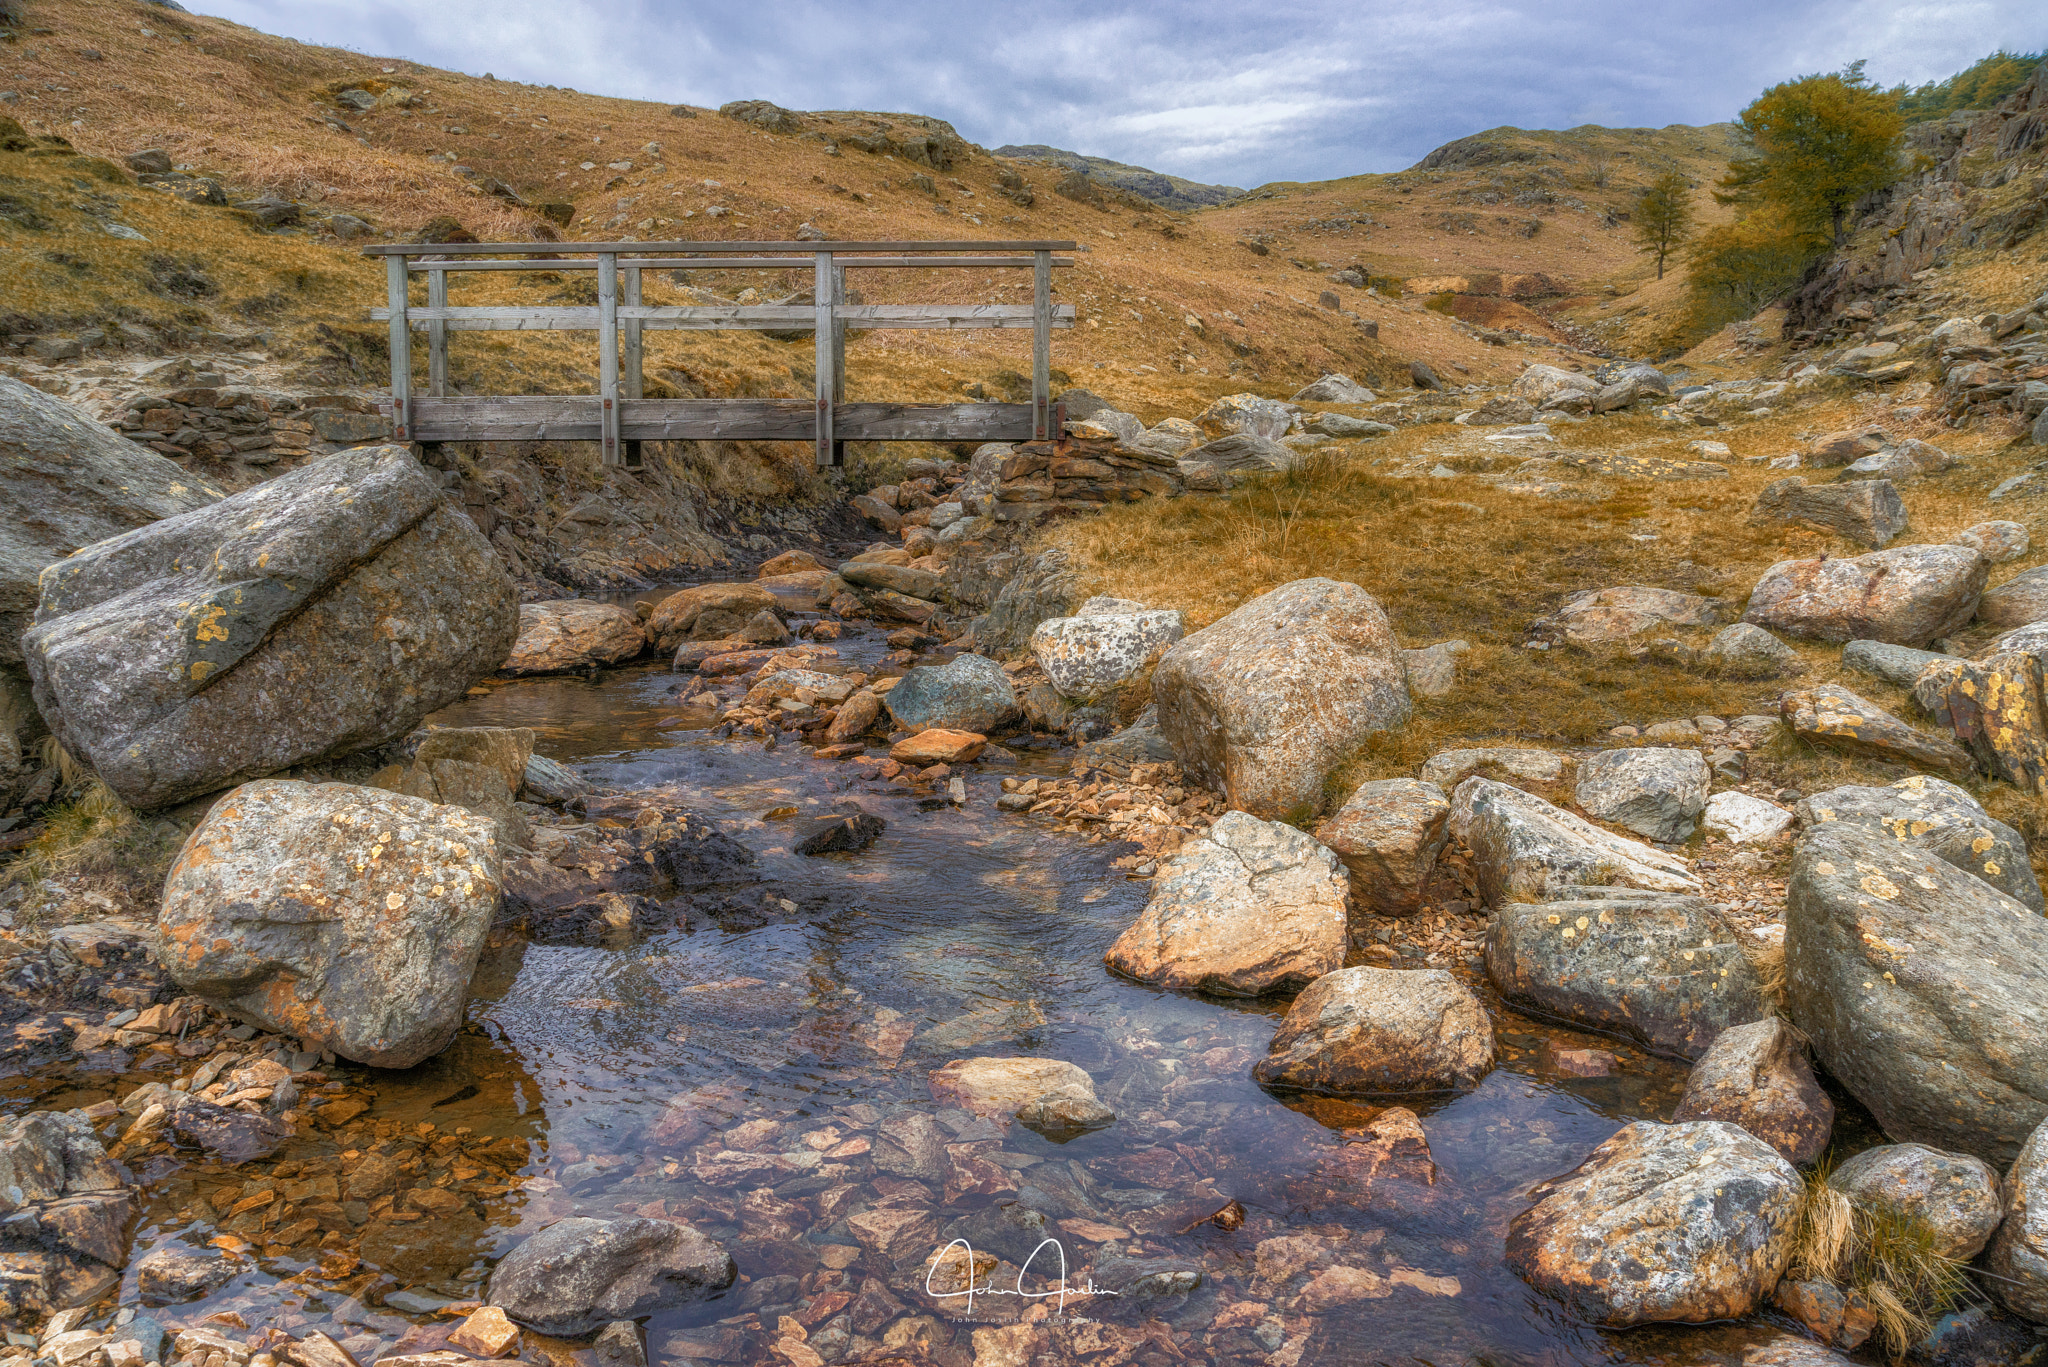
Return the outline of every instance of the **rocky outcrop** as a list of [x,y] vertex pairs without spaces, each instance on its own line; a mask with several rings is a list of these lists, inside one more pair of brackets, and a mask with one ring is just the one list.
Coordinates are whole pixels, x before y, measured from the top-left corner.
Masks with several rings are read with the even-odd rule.
[[921,666],[909,669],[882,699],[890,714],[902,728],[914,732],[935,728],[986,735],[1015,720],[1022,713],[1014,688],[1003,668],[983,655],[961,654],[943,666]]
[[1217,398],[1193,420],[1211,439],[1233,434],[1244,434],[1275,440],[1286,434],[1300,410],[1297,405],[1246,393]]
[[1073,616],[1041,621],[1031,636],[1031,652],[1050,682],[1063,696],[1082,701],[1093,700],[1123,683],[1186,633],[1181,612],[1174,610],[1154,611],[1136,603],[1101,597],[1089,599]]
[[489,1284],[488,1301],[517,1323],[559,1338],[587,1335],[612,1322],[642,1317],[705,1300],[730,1287],[738,1275],[733,1259],[718,1243],[681,1221],[630,1217],[608,1220],[573,1218],[560,1220],[524,1240],[495,1267]]
[[264,781],[244,785],[218,803],[188,839],[168,875],[157,931],[158,955],[176,982],[224,1011],[355,1061],[389,1069],[409,1067],[445,1048],[463,1022],[472,973],[497,908],[501,889],[500,854],[489,822],[463,809],[349,785]]
[[1472,991],[1446,970],[1392,970],[1357,966],[1332,972],[1309,985],[1290,1007],[1253,1076],[1262,1084],[1279,1088],[1347,1095],[1382,1095],[1461,1090],[1474,1086],[1493,1067],[1494,1036],[1486,1011]]
[[1029,1129],[1064,1139],[1114,1123],[1115,1114],[1098,1099],[1091,1076],[1071,1063],[1041,1058],[975,1058],[953,1061],[929,1074],[929,1088],[935,1101],[983,1116],[1006,1120],[1014,1118]]
[[2004,1215],[1985,1265],[2000,1279],[1991,1283],[1994,1294],[2011,1310],[2038,1323],[2048,1323],[2048,1123],[2036,1128],[2014,1160],[2004,1179]]
[[1694,1066],[1672,1121],[1718,1120],[1733,1124],[1769,1144],[1793,1164],[1803,1166],[1814,1161],[1829,1144],[1835,1107],[1815,1079],[1804,1038],[1788,1023],[1774,1016],[1721,1030]]
[[1353,901],[1361,908],[1382,915],[1409,915],[1419,910],[1428,878],[1447,840],[1450,803],[1438,785],[1406,778],[1362,783],[1341,808],[1314,827],[1315,838],[1337,855],[1350,872]]
[[563,672],[619,663],[637,656],[646,645],[646,634],[637,617],[623,606],[586,600],[568,600],[520,605],[517,640],[501,672],[517,675]]
[[1504,997],[1541,1014],[1633,1038],[1652,1051],[1689,1059],[1699,1059],[1722,1031],[1763,1018],[1772,1011],[1756,972],[1742,952],[1737,934],[1709,902],[1699,897],[1622,894],[1532,903],[1497,904],[1486,944],[1487,974]]
[[1920,1223],[1933,1235],[1935,1253],[1966,1264],[1987,1245],[2003,1216],[1998,1174],[1982,1160],[1917,1144],[1894,1144],[1865,1149],[1840,1163],[1827,1177],[1828,1185],[1846,1194],[1858,1208],[1888,1207]]
[[1339,968],[1346,950],[1346,875],[1333,854],[1299,830],[1232,810],[1216,821],[1205,836],[1183,847],[1155,882],[1148,907],[1105,953],[1107,966],[1130,977],[1162,987],[1244,997],[1301,987]]
[[1682,861],[1649,846],[1612,834],[1529,793],[1489,779],[1472,777],[1459,784],[1452,795],[1451,834],[1471,851],[1482,899],[1497,910],[1512,902],[1545,901],[1576,887],[1622,887],[1674,893],[1698,892],[1698,880]]
[[1682,842],[1691,835],[1705,806],[1712,775],[1699,751],[1651,747],[1603,751],[1587,756],[1579,766],[1575,796],[1579,807],[1598,820],[1619,825],[1653,840],[1668,843]]
[[1980,879],[2038,912],[2044,909],[2043,894],[2029,863],[2026,841],[2017,831],[1990,816],[1970,793],[1950,782],[1917,774],[1884,787],[1846,785],[1818,793],[1799,802],[1794,810],[1802,829],[1811,830],[1836,821],[1861,826],[1906,847],[1931,854]]
[[29,626],[37,605],[41,570],[83,548],[150,523],[200,508],[223,498],[225,492],[45,392],[0,375],[0,671],[22,666],[20,636]]
[[1643,1121],[1624,1127],[1571,1173],[1533,1189],[1533,1205],[1509,1223],[1505,1260],[1525,1281],[1562,1301],[1576,1317],[1614,1328],[1659,1321],[1697,1323],[1746,1316],[1769,1294],[1793,1257],[1805,1192],[1797,1171],[1771,1147],[1733,1124],[1711,1121],[1664,1125]]
[[1191,778],[1222,790],[1231,806],[1264,818],[1311,816],[1322,808],[1326,778],[1374,733],[1405,723],[1410,710],[1399,644],[1379,603],[1354,584],[1307,578],[1272,590],[1170,648],[1152,674],[1161,728]]
[[1812,486],[1797,477],[1776,481],[1763,489],[1750,513],[1751,523],[1788,522],[1829,530],[1861,545],[1876,548],[1885,547],[1908,527],[1908,513],[1893,484],[1880,479]]
[[1292,403],[1365,404],[1376,402],[1377,396],[1373,391],[1359,384],[1350,376],[1331,372],[1297,391],[1292,397]]
[[1942,659],[1926,668],[1914,682],[1914,700],[1930,717],[1968,748],[1981,770],[2023,791],[2048,799],[2048,698],[2044,698],[2044,667],[2037,655],[2024,650],[2005,650],[1971,661]]
[[2027,1135],[2048,1113],[2048,1010],[2040,986],[2048,977],[2048,923],[2038,913],[1941,859],[1858,824],[1836,821],[1809,830],[1799,839],[1788,884],[1786,923],[1787,998],[1792,1019],[1807,1034],[1822,1065],[1872,1111],[1889,1136],[1973,1155],[1995,1164],[2010,1163]]
[[1109,505],[1158,498],[1178,497],[1186,488],[1174,457],[1143,444],[1128,444],[1107,436],[1067,440],[1057,445],[1050,442],[1019,442],[1003,463],[986,515],[1000,522],[1033,523],[1046,517],[1098,512]]
[[1977,619],[1988,625],[1997,628],[2012,628],[2048,620],[2048,565],[2023,572],[1984,594],[1977,605]]
[[517,635],[517,597],[496,556],[469,520],[446,507],[437,484],[403,447],[374,447],[338,454],[211,505],[105,541],[69,557],[44,577],[36,624],[22,640],[40,711],[71,753],[90,764],[124,801],[137,808],[158,808],[259,775],[394,739],[504,664]]
[[1896,547],[1852,558],[1790,560],[1772,566],[1754,588],[1742,620],[1796,637],[1840,642],[1868,639],[1916,647],[1951,634],[1971,621],[1986,581],[1990,564],[1970,546],[1920,544]]
[[1815,744],[1849,754],[1908,764],[1958,777],[1967,776],[1974,767],[1968,753],[1948,739],[1917,730],[1846,688],[1832,684],[1786,693],[1779,702],[1783,718],[1795,735]]
[[366,785],[441,805],[458,806],[490,819],[501,850],[524,849],[532,842],[529,826],[515,804],[532,758],[533,732],[528,728],[435,728],[422,739],[410,764],[389,766],[368,778]]

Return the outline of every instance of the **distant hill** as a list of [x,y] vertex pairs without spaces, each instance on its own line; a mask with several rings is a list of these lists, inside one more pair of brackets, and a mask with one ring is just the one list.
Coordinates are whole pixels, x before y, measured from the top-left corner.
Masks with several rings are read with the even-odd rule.
[[1143,168],[1044,145],[1009,145],[993,149],[994,155],[1063,166],[1171,209],[1190,210],[1212,206],[1245,193],[1238,187],[1205,184]]

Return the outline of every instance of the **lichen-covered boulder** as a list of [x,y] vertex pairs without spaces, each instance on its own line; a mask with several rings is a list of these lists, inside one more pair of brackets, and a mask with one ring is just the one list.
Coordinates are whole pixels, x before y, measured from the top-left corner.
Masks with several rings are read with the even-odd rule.
[[1509,902],[1546,900],[1579,886],[1637,888],[1651,891],[1693,893],[1701,889],[1697,878],[1681,859],[1636,841],[1617,836],[1534,795],[1476,775],[1460,782],[1452,795],[1451,834],[1470,849],[1483,900],[1496,910]]
[[1974,769],[1968,752],[1948,738],[1921,731],[1837,683],[1813,688],[1788,692],[1780,698],[1781,715],[1794,734],[1814,744],[1846,753],[1892,762],[1904,762],[1961,778]]
[[207,506],[84,548],[44,573],[35,625],[22,639],[39,709],[69,752],[88,763],[127,804],[145,809],[167,806],[263,774],[400,737],[505,663],[517,636],[517,596],[496,554],[469,519],[446,504],[440,486],[403,446],[348,450]]
[[1315,838],[1338,855],[1351,874],[1353,891],[1362,908],[1384,915],[1406,915],[1419,911],[1428,878],[1447,841],[1450,804],[1442,789],[1433,783],[1408,779],[1389,779],[1362,783],[1342,807],[1314,827]]
[[1182,614],[1174,610],[1156,611],[1111,599],[1091,599],[1072,617],[1055,618],[1039,623],[1031,637],[1031,650],[1053,687],[1066,697],[1085,701],[1096,698],[1132,677],[1158,652],[1182,638],[1185,629]]
[[1984,881],[2036,911],[2044,910],[2043,893],[2030,865],[2025,837],[1990,815],[1969,792],[1955,784],[1925,775],[1914,775],[1883,787],[1845,785],[1814,794],[1798,802],[1794,813],[1803,830],[1838,822],[1863,826],[1907,847],[1925,851]]
[[1461,1090],[1475,1085],[1493,1067],[1494,1035],[1485,1009],[1473,992],[1448,971],[1356,967],[1337,970],[1311,983],[1291,1005],[1253,1076],[1264,1085],[1322,1093],[1361,1095],[1401,1094]]
[[1741,951],[1736,930],[1724,921],[1711,903],[1699,897],[1634,893],[1541,902],[1497,904],[1486,944],[1487,971],[1502,996],[1546,1015],[1629,1036],[1653,1051],[1685,1058],[1699,1058],[1723,1030],[1760,1019],[1771,1012],[1757,973]]
[[1225,396],[1214,401],[1193,420],[1212,439],[1235,433],[1275,439],[1285,434],[1301,410],[1298,405],[1247,393]]
[[1597,819],[1619,825],[1651,839],[1667,843],[1682,842],[1692,834],[1706,803],[1712,775],[1698,750],[1653,747],[1598,751],[1581,761],[1574,798],[1582,809]]
[[1231,806],[1267,819],[1312,817],[1323,805],[1325,780],[1374,733],[1405,724],[1410,708],[1400,645],[1378,601],[1356,585],[1321,578],[1295,581],[1261,596],[1171,647],[1153,672],[1153,690],[1162,730],[1187,772],[1199,782],[1223,789]]
[[1796,637],[1832,641],[1871,639],[1918,648],[1967,624],[1975,612],[1989,572],[1989,561],[1969,546],[1916,544],[1894,547],[1856,557],[1789,560],[1772,566],[1754,588],[1742,620]]
[[1018,719],[1022,710],[1008,675],[995,661],[977,654],[961,654],[943,666],[920,666],[908,670],[882,700],[894,721],[913,733],[933,728],[987,735]]
[[501,672],[516,675],[552,673],[614,664],[636,657],[646,646],[646,633],[634,612],[620,605],[584,600],[565,600],[520,605],[518,636]]
[[1106,952],[1105,963],[1120,973],[1158,986],[1246,997],[1303,986],[1339,968],[1345,954],[1347,876],[1333,853],[1295,828],[1232,810],[1219,819],[1203,837],[1184,846],[1154,883],[1148,907]]
[[670,655],[687,640],[714,640],[739,636],[748,622],[764,609],[780,616],[785,610],[773,592],[757,583],[728,583],[699,585],[681,589],[656,603],[645,625],[646,635],[658,651]]
[[1990,1283],[1993,1292],[2009,1309],[2040,1324],[2048,1324],[2048,1122],[2035,1128],[2004,1178],[2004,1215],[1985,1263],[1998,1279]]
[[1837,820],[1805,831],[1798,840],[1788,882],[1786,924],[1787,999],[1793,1021],[1808,1035],[1820,1064],[1873,1112],[1887,1135],[2007,1164],[2048,1108],[2048,918],[1934,855],[1862,826]]
[[119,434],[55,397],[8,376],[0,376],[0,669],[22,664],[20,638],[36,611],[41,570],[83,548],[144,525],[212,504],[226,495],[217,486]]
[[1970,1261],[1985,1247],[2003,1219],[1998,1173],[1976,1157],[1910,1143],[1877,1146],[1860,1152],[1841,1162],[1827,1177],[1828,1185],[1846,1194],[1858,1208],[1889,1207],[1923,1224],[1934,1238],[1934,1252],[1962,1263]]
[[1774,1016],[1721,1030],[1694,1066],[1672,1120],[1717,1120],[1729,1122],[1772,1145],[1789,1161],[1802,1166],[1813,1161],[1827,1147],[1835,1109],[1813,1074],[1804,1038],[1786,1021]]
[[1796,1170],[1776,1150],[1735,1125],[1711,1120],[1665,1125],[1642,1121],[1624,1127],[1572,1172],[1534,1188],[1531,1206],[1509,1222],[1506,1263],[1533,1286],[1560,1299],[1574,1315],[1591,1323],[1619,1327],[1655,1322],[1699,1323],[1744,1317],[1771,1292],[1792,1258],[1804,1204],[1804,1186]]
[[462,1024],[472,975],[502,891],[500,855],[490,820],[469,811],[371,788],[266,780],[245,785],[220,800],[187,840],[166,881],[157,930],[158,956],[177,983],[225,1012],[357,1062],[388,1068],[407,1068],[445,1048]]

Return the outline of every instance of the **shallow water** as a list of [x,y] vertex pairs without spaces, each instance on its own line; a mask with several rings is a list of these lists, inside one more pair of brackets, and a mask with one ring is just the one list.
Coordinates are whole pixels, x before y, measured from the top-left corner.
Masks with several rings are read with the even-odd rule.
[[[728,1244],[747,1280],[722,1299],[648,1324],[651,1359],[768,1362],[785,1319],[827,1310],[806,1331],[825,1359],[885,1343],[960,1367],[974,1361],[972,1331],[1016,1316],[1017,1303],[920,1300],[925,1261],[962,1219],[1002,1201],[1038,1202],[1075,1273],[1118,1254],[1185,1259],[1204,1274],[1191,1296],[1069,1307],[1068,1319],[1163,1323],[1183,1361],[1262,1362],[1284,1347],[1301,1363],[1597,1363],[1710,1359],[1708,1331],[1606,1333],[1577,1324],[1502,1266],[1503,1231],[1531,1184],[1571,1169],[1623,1122],[1669,1118],[1685,1069],[1621,1045],[1500,1012],[1500,1065],[1470,1094],[1413,1099],[1437,1169],[1434,1182],[1362,1180],[1353,1159],[1379,1104],[1272,1096],[1249,1079],[1283,1006],[1165,994],[1110,976],[1100,956],[1143,906],[1149,886],[1114,867],[1118,847],[1084,844],[992,807],[1002,773],[1061,769],[1059,755],[997,752],[970,772],[965,808],[865,783],[790,743],[772,751],[677,724],[666,671],[641,667],[599,676],[492,683],[433,719],[443,725],[533,726],[539,749],[605,784],[673,790],[758,853],[768,886],[801,891],[807,916],[748,932],[673,931],[605,947],[495,941],[478,969],[468,1029],[448,1053],[404,1074],[327,1069],[375,1099],[353,1124],[305,1134],[273,1159],[232,1170],[202,1165],[162,1173],[138,1228],[134,1258],[163,1242],[215,1239],[236,1205],[337,1170],[343,1183],[379,1147],[415,1164],[410,1180],[455,1194],[437,1204],[406,1196],[335,1250],[266,1246],[271,1227],[245,1228],[250,1270],[204,1300],[151,1312],[168,1325],[231,1309],[249,1325],[393,1342],[436,1301],[475,1298],[491,1258],[556,1218],[629,1212],[687,1218]],[[1065,1143],[939,1111],[926,1074],[952,1058],[1018,1054],[1067,1059],[1090,1073],[1117,1123]],[[890,823],[882,841],[859,855],[799,858],[788,849],[796,819],[854,797]],[[1390,1295],[1313,1309],[1295,1300],[1306,1278],[1335,1261],[1397,1279]],[[853,1341],[832,1294],[859,1292],[865,1275],[903,1302],[902,1313]],[[904,1115],[938,1119],[939,1157],[876,1165]],[[880,1249],[846,1220],[870,1205],[923,1210],[904,1243]],[[1613,1077],[1567,1078],[1544,1062],[1555,1047],[1605,1047],[1621,1059]],[[691,1144],[662,1137],[656,1122],[682,1096],[711,1127]],[[1304,1236],[1312,1265],[1290,1276],[1263,1241]],[[1243,1204],[1242,1228],[1182,1227],[1232,1200]],[[1037,1352],[1077,1362],[1087,1340],[1054,1335]],[[849,661],[879,655],[879,640],[857,635],[839,645]],[[736,1175],[720,1151],[761,1154],[761,1170]],[[534,1340],[526,1356],[567,1362],[577,1351]],[[717,1323],[750,1312],[738,1335],[717,1336]]]

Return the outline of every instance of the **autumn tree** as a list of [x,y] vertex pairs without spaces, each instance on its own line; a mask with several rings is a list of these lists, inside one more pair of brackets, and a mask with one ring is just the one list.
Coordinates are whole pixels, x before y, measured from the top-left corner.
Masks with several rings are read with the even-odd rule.
[[1692,232],[1691,187],[1685,175],[1674,171],[1662,174],[1640,193],[1634,202],[1631,219],[1638,250],[1655,256],[1658,280],[1663,278],[1667,258]]
[[1847,212],[1864,195],[1894,183],[1902,173],[1899,153],[1905,123],[1896,96],[1869,83],[1860,61],[1838,73],[1807,76],[1769,88],[1743,111],[1739,119],[1757,154],[1732,162],[1716,196],[1721,202],[1752,206],[1767,203],[1783,208],[1799,231],[1815,239],[1815,245],[1840,245]]

